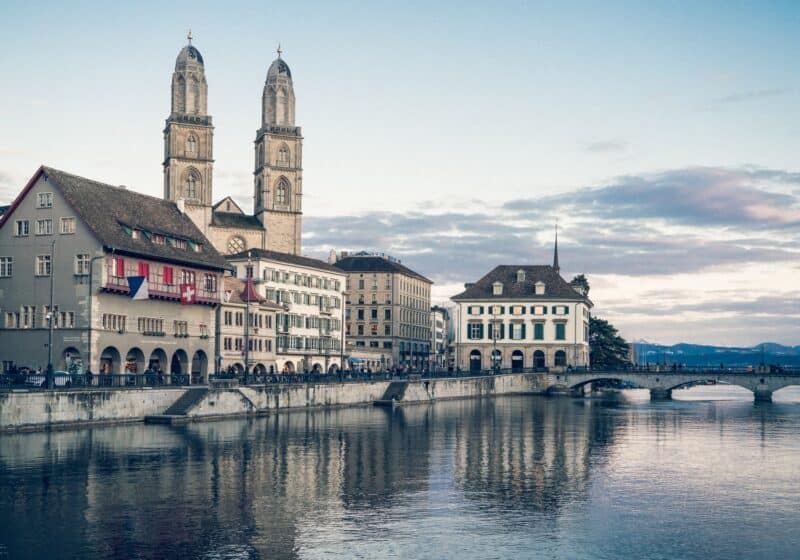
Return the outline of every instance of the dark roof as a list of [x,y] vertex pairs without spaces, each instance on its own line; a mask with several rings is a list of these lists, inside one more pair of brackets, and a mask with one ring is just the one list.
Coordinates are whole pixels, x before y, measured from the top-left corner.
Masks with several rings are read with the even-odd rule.
[[263,258],[296,265],[325,270],[341,274],[343,271],[321,260],[303,256],[262,249],[250,249],[239,253],[228,255],[226,258],[230,261],[239,261],[245,259],[249,256],[254,259]]
[[371,256],[348,256],[336,261],[335,266],[346,272],[361,272],[374,273],[378,272],[387,273],[392,273],[396,272],[408,275],[432,284],[433,282],[420,274],[397,262],[388,259],[384,257],[369,255]]
[[291,79],[291,72],[288,66],[285,61],[279,58],[272,62],[268,70],[267,77],[274,76],[281,74],[285,74]]
[[[585,297],[580,294],[549,265],[499,265],[475,283],[471,285],[463,292],[451,298],[453,300],[467,300],[471,299],[482,300],[490,299],[505,300],[528,299],[532,300],[553,299],[560,299],[591,302]],[[540,281],[545,284],[545,293],[541,295],[534,295],[534,284]],[[493,284],[498,281],[503,283],[503,294],[497,296],[493,295]],[[520,269],[525,272],[525,280],[517,283],[517,273]]]
[[254,216],[242,214],[217,211],[212,213],[212,226],[247,229],[253,229],[262,230],[264,227],[260,220]]
[[[55,185],[80,218],[106,248],[125,254],[139,255],[164,261],[174,261],[190,265],[220,269],[230,268],[228,264],[204,236],[187,215],[180,212],[175,203],[84,178],[51,168],[42,166],[29,185],[33,184],[40,172]],[[131,228],[144,230],[195,243],[200,246],[199,253],[188,247],[184,249],[167,245],[156,245],[145,237],[134,238],[123,230],[122,224]]]
[[176,61],[176,65],[182,62],[186,62],[188,58],[192,58],[197,60],[201,64],[205,64],[202,56],[198,49],[192,45],[187,45],[181,49],[178,56]]

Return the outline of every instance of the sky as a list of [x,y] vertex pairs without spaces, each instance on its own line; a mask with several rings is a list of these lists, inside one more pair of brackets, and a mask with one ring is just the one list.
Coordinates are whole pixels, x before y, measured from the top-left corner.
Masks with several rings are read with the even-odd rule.
[[214,199],[230,195],[249,210],[253,201],[253,147],[266,71],[280,42],[294,78],[297,123],[304,132],[304,253],[324,258],[330,249],[386,251],[435,281],[433,299],[443,302],[499,264],[545,264],[551,262],[554,224],[558,222],[562,275],[587,274],[596,315],[612,321],[627,339],[746,346],[768,341],[800,345],[800,2],[336,2],[37,3],[6,1],[0,4],[0,204],[9,203],[41,164],[156,196],[162,196],[163,125],[169,111],[171,73],[189,28],[205,60],[210,112],[215,122]]

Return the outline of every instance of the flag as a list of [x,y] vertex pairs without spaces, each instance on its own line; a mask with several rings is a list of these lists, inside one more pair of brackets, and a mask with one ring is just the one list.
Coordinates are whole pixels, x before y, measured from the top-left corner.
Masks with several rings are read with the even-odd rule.
[[194,284],[179,284],[180,296],[180,304],[191,304],[196,303],[196,289]]
[[131,295],[133,300],[145,300],[149,299],[149,289],[147,280],[145,276],[128,276],[127,279]]

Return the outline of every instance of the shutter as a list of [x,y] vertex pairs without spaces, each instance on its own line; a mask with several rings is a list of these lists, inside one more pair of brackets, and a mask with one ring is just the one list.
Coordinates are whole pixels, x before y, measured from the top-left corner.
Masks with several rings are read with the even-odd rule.
[[543,314],[543,315],[547,315],[548,311],[548,310],[547,306],[542,306]]
[[140,276],[144,276],[146,279],[149,275],[149,264],[145,262],[139,262],[138,265],[138,275]]
[[173,271],[172,267],[164,267],[163,274],[163,282],[168,285],[172,285],[173,283]]
[[523,323],[521,326],[521,338],[523,341],[526,337],[526,325]]
[[505,314],[505,306],[500,306],[500,313],[501,315]]
[[558,314],[557,310],[557,306],[552,306],[551,311],[553,315],[557,315]]
[[530,313],[531,315],[535,315],[535,307],[537,306],[531,306],[530,309]]
[[479,306],[481,316],[482,315],[484,314],[484,308],[483,306]]
[[485,338],[484,337],[484,325],[480,323],[478,332],[479,334],[478,338],[481,339]]
[[120,277],[124,277],[125,275],[124,264],[124,259],[120,257],[116,258],[116,276]]
[[499,339],[504,339],[505,333],[505,325],[506,324],[502,323],[500,325],[500,330]]
[[487,338],[491,340],[495,339],[494,338],[494,327],[493,323],[490,322],[488,325]]
[[569,313],[569,306],[563,306],[564,314],[564,315],[568,315]]

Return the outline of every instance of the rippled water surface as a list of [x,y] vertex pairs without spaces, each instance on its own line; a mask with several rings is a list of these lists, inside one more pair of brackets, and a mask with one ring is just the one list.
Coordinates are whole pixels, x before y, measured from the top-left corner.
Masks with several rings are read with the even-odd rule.
[[520,397],[446,402],[388,410],[368,407],[276,415],[268,418],[201,423],[176,427],[135,425],[43,433],[0,435],[0,558],[527,558],[800,558],[800,392],[789,389],[777,393],[773,404],[753,404],[751,394],[731,388],[703,387],[675,392],[672,402],[650,403],[643,394],[631,390],[620,400]]

